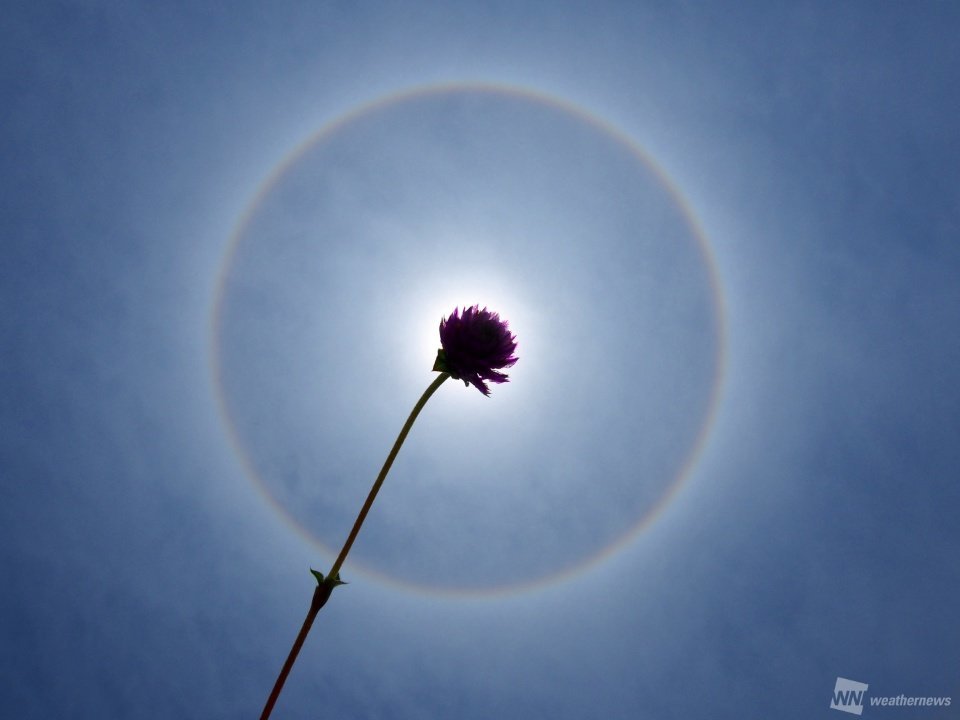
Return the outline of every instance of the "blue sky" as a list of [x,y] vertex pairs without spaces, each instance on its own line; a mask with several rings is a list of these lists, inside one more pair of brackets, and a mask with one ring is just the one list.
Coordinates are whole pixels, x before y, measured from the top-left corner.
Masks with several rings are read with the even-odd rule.
[[[520,362],[490,399],[448,381],[419,419],[342,573],[349,582],[322,611],[273,717],[647,718],[844,717],[828,707],[837,676],[867,683],[872,696],[950,696],[960,703],[957,662],[960,369],[960,151],[953,96],[960,74],[960,13],[950,4],[793,4],[591,3],[329,4],[256,4],[41,3],[10,8],[0,31],[2,279],[0,393],[0,683],[11,717],[256,717],[310,601],[310,566],[326,571],[404,417],[430,379],[437,321],[456,304],[484,303],[503,312],[518,333]],[[950,718],[950,709],[865,708],[864,714]]]

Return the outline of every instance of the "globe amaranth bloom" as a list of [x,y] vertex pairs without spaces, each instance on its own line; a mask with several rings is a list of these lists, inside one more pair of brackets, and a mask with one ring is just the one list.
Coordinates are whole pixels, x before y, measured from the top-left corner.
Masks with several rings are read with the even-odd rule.
[[508,376],[498,370],[514,366],[518,359],[514,354],[517,346],[516,337],[510,331],[507,322],[501,320],[498,314],[476,305],[460,310],[456,307],[448,318],[441,320],[439,331],[442,348],[438,352],[434,370],[448,373],[455,379],[463,380],[465,385],[472,384],[487,397],[491,391],[485,381],[504,383],[508,381]]

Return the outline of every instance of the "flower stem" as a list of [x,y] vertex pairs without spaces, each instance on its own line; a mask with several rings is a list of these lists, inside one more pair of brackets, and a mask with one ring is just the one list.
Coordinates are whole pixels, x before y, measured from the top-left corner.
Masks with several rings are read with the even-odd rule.
[[414,407],[402,428],[372,487],[364,504],[360,511],[353,527],[327,577],[337,580],[339,571],[375,499],[378,492],[415,420],[426,403],[432,395],[449,376],[448,372],[442,372],[425,391]]
[[270,716],[291,669],[320,609],[325,604],[335,584],[326,582],[316,587],[310,608],[296,639],[284,664],[261,714],[261,720],[267,720]]
[[322,583],[318,583],[308,613],[264,707],[260,720],[268,720],[293,665],[319,611],[328,600],[334,587],[339,584],[339,571],[342,566],[388,472],[415,420],[431,396],[450,375],[446,372],[441,372],[420,397],[403,426],[373,485],[348,537],[330,571]]

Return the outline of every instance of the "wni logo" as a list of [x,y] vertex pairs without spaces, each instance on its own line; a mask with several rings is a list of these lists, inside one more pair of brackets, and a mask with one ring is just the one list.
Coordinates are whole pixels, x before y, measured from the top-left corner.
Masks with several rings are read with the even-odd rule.
[[833,696],[830,704],[830,708],[858,715],[863,713],[864,696],[868,688],[868,684],[863,683],[851,680],[845,678],[837,677]]

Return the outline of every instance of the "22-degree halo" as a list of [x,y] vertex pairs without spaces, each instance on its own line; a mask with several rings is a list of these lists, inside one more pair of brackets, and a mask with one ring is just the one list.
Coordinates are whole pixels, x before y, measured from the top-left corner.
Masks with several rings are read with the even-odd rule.
[[[231,239],[220,270],[214,304],[212,360],[215,390],[221,415],[247,474],[266,500],[296,531],[332,558],[339,546],[337,539],[321,539],[277,495],[264,476],[264,462],[251,447],[249,427],[245,434],[237,425],[234,406],[241,401],[228,393],[224,376],[230,352],[224,348],[224,320],[230,300],[231,280],[240,246],[264,208],[283,189],[285,178],[317,150],[333,147],[354,128],[384,117],[386,113],[419,109],[417,103],[451,100],[476,103],[508,101],[520,107],[558,115],[613,144],[630,162],[652,176],[680,216],[686,232],[692,240],[709,301],[709,381],[703,385],[694,427],[681,457],[674,462],[668,481],[632,520],[600,546],[557,567],[504,581],[496,580],[455,584],[411,579],[409,573],[394,575],[359,556],[356,547],[347,563],[346,572],[362,571],[379,579],[417,591],[472,595],[525,590],[571,577],[617,552],[638,536],[661,513],[689,475],[705,443],[719,401],[724,365],[724,323],[722,297],[716,267],[704,236],[688,204],[659,167],[632,140],[606,122],[562,100],[526,89],[482,84],[458,84],[417,88],[381,98],[342,115],[305,140],[271,172],[245,211]],[[352,478],[357,508],[371,482],[357,470]],[[397,408],[386,425],[398,425],[407,409]],[[437,446],[425,438],[420,459]],[[357,509],[352,509],[340,521],[348,528]],[[369,447],[357,453],[385,453],[388,444],[381,449]],[[350,152],[342,152],[337,159],[350,167]],[[375,525],[379,509],[376,505],[367,525]],[[309,468],[317,476],[324,474],[322,465]],[[406,388],[405,399],[420,391],[416,388]],[[361,537],[376,532],[366,525]],[[464,302],[483,302],[483,298],[464,298]],[[362,379],[343,378],[344,383],[356,383]],[[400,456],[414,452],[406,446]],[[362,424],[355,427],[355,432],[364,432]],[[424,370],[424,385],[431,376]],[[387,484],[404,480],[392,477]],[[521,364],[524,341],[521,336]]]

